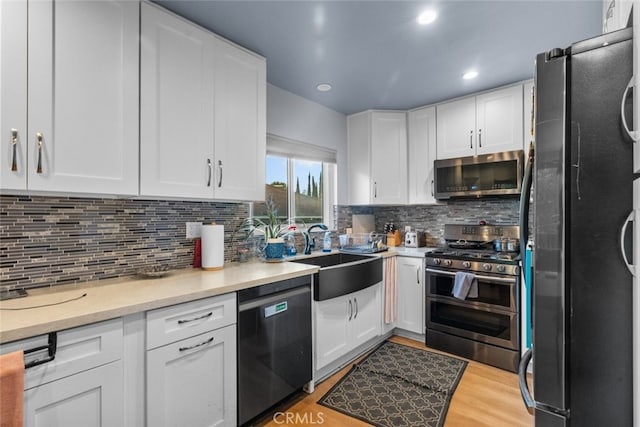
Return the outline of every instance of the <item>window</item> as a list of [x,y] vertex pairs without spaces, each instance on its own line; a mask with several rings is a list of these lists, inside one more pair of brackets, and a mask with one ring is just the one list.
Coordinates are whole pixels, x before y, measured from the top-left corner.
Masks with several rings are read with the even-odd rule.
[[[270,136],[267,139],[266,176],[266,184],[265,193],[266,199],[272,198],[277,209],[279,218],[284,222],[288,219],[292,219],[299,225],[309,226],[318,223],[324,223],[331,229],[335,229],[333,210],[336,203],[336,174],[335,153],[323,148]],[[255,202],[253,206],[253,215],[260,217],[266,215],[266,207],[264,202]]]

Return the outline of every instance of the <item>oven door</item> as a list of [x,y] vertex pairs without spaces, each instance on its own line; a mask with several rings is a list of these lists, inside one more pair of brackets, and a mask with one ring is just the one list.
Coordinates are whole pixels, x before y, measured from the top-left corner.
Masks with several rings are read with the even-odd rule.
[[519,349],[519,319],[517,307],[517,285],[518,279],[514,277],[496,277],[480,275],[476,275],[478,282],[478,297],[462,300],[452,297],[451,292],[453,287],[455,272],[443,271],[429,268],[427,272],[426,313],[426,328],[514,350]]

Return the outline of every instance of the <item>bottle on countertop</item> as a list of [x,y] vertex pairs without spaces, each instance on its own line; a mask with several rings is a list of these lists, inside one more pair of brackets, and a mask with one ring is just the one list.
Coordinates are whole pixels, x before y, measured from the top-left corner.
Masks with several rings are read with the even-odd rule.
[[295,245],[295,232],[296,228],[294,225],[290,225],[288,229],[289,231],[285,237],[285,252],[287,256],[293,256],[297,254],[297,251]]
[[332,244],[331,239],[331,232],[327,231],[324,235],[323,246],[323,252],[331,252],[332,249],[331,248]]

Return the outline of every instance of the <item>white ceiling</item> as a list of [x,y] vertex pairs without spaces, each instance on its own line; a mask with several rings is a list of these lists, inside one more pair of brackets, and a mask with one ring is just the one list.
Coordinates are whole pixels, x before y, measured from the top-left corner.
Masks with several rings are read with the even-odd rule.
[[[197,0],[155,0],[167,8],[267,58],[267,79],[271,84],[346,114],[369,109],[408,109],[526,79],[532,78],[535,54],[556,47],[566,47],[572,42],[595,36],[601,32],[602,0],[555,1],[523,0],[484,1],[442,0],[438,1],[372,0],[295,1]],[[416,24],[415,17],[426,8],[434,8],[439,16],[433,24],[423,27]],[[461,80],[462,74],[473,67],[480,75],[472,81]],[[316,84],[330,82],[334,88],[329,92],[323,93],[316,91]]]

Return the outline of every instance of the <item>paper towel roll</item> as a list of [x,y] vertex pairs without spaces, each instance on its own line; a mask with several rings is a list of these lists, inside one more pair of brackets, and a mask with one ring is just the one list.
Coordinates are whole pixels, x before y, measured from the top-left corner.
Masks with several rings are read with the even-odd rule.
[[202,267],[205,270],[213,270],[222,269],[224,262],[224,225],[203,225],[201,231]]

